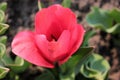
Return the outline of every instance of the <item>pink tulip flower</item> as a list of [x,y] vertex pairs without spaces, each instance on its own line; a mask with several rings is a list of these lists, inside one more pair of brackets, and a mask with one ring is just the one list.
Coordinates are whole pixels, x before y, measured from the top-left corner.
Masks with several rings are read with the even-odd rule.
[[83,29],[82,25],[78,24],[76,18],[75,14],[68,8],[65,8],[58,4],[56,4],[47,8],[41,9],[43,10],[38,11],[35,17],[35,28],[34,32],[30,31],[26,31],[20,32],[16,35],[12,42],[12,49],[13,53],[28,61],[36,65],[48,68],[54,68],[54,64],[57,62],[60,65],[66,62],[78,49],[82,43],[84,35],[85,30]]

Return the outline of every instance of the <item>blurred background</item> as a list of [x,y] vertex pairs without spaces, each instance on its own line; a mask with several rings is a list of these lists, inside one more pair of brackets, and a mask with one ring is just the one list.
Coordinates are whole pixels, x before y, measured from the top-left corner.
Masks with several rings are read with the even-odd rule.
[[[6,12],[6,23],[10,25],[10,26],[7,32],[6,33],[8,37],[7,46],[7,53],[11,53],[9,54],[13,57],[16,56],[12,54],[10,45],[13,38],[15,34],[19,32],[20,31],[27,29],[33,30],[34,26],[34,18],[35,14],[38,10],[38,5],[37,0],[0,0],[0,4],[2,2],[7,2],[8,6]],[[109,80],[120,80],[120,46],[116,46],[113,41],[113,40],[115,37],[120,39],[120,34],[114,35],[113,37],[113,35],[100,30],[96,30],[95,29],[96,33],[94,36],[90,38],[89,43],[90,46],[95,46],[95,50],[94,51],[98,53],[108,60],[110,64],[111,68],[110,72],[109,73]],[[71,8],[73,12],[77,15],[78,22],[83,25],[86,30],[86,31],[95,30],[89,26],[85,19],[86,15],[91,11],[91,7],[94,6],[96,6],[103,9],[107,9],[120,8],[120,0],[72,0],[70,8]],[[61,4],[60,3],[63,1],[61,0],[41,0],[41,1],[44,6],[45,7],[49,7],[47,6],[57,3]],[[33,77],[38,74],[38,72],[34,72],[32,75]],[[26,71],[25,73],[27,73]],[[27,74],[26,75],[27,77]]]

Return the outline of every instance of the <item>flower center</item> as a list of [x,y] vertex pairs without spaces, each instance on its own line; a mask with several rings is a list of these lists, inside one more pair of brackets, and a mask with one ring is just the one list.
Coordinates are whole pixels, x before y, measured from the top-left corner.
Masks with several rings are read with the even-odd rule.
[[48,49],[52,54],[56,49],[58,44],[55,40],[54,38],[53,40],[49,42],[48,47],[49,45]]
[[57,38],[53,35],[51,34],[52,41],[55,40],[53,41],[57,41]]

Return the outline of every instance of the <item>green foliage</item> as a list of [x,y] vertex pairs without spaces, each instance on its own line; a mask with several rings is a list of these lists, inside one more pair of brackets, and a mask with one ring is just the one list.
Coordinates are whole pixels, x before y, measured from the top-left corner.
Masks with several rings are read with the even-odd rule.
[[6,48],[4,44],[0,43],[0,58],[1,60],[4,54],[5,54]]
[[[5,36],[0,36],[0,79],[4,78],[9,71],[9,69],[5,67],[4,66],[4,62],[3,64],[2,59],[4,55],[6,52],[6,45],[5,47],[7,37]],[[5,17],[4,11],[5,9],[6,3],[1,3],[0,6],[0,35],[4,34],[7,29],[8,29],[8,25],[4,23]]]
[[0,39],[0,43],[5,44],[6,44],[7,38],[6,36],[1,36]]
[[93,28],[98,28],[102,30],[107,32],[108,33],[116,34],[120,33],[120,29],[119,31],[120,27],[120,10],[115,9],[111,10],[103,10],[99,8],[96,7],[92,7],[91,9],[92,11],[86,16],[86,20],[90,26],[95,27]]
[[85,34],[84,39],[82,45],[82,47],[85,47],[89,45],[88,40],[89,42],[89,40],[95,33],[95,31],[87,31]]
[[61,66],[61,80],[74,80],[75,78],[75,76],[78,72],[79,74],[79,67],[80,69],[79,64],[80,66],[82,62],[89,54],[90,56],[90,53],[93,49],[93,47],[87,47],[85,48],[81,48],[69,59],[66,63]]
[[4,34],[6,30],[7,30],[9,26],[6,24],[0,23],[0,35]]
[[13,65],[12,63],[10,66],[13,71],[17,73],[20,73],[24,71],[28,68],[30,64],[29,63],[25,61],[21,58],[17,56]]
[[36,79],[34,80],[56,80],[54,76],[49,70],[45,70],[40,76],[36,77]]
[[110,68],[110,66],[106,60],[101,56],[97,54],[93,54],[91,55],[85,59],[85,60],[81,66],[80,69],[80,73],[86,78],[94,80],[106,80],[106,77],[108,73],[108,71]]
[[38,0],[38,7],[40,11],[42,9],[41,2],[42,1]]
[[1,4],[0,2],[0,10],[4,11],[5,12],[7,8],[7,3],[6,2],[2,2]]
[[[7,75],[10,69],[10,74],[9,72],[10,76],[12,72],[13,73],[20,73],[27,69],[30,64],[22,59],[18,57],[17,56],[15,60],[12,60],[10,56],[7,54],[6,53],[6,48],[5,44],[6,46],[7,37],[4,35],[2,35],[6,33],[4,32],[8,29],[9,25],[5,24],[5,13],[4,13],[7,7],[7,3],[4,2],[0,4],[0,79],[4,78],[6,75],[6,73]],[[17,77],[16,76],[17,74],[13,76]]]
[[60,77],[61,79],[59,80],[82,80],[80,79],[85,80],[105,80],[107,79],[107,75],[110,68],[110,67],[107,61],[101,56],[97,54],[92,54],[93,47],[88,47],[84,48],[81,48],[64,64],[60,67],[61,69],[60,73]]
[[5,65],[4,66],[8,67],[13,71],[16,73],[20,73],[27,69],[28,68],[30,64],[22,59],[23,58],[17,57],[15,57],[17,58],[13,61],[10,56],[4,53],[5,54],[2,54],[1,62]]
[[4,21],[5,15],[3,11],[1,9],[0,11],[0,23]]
[[62,6],[70,8],[71,4],[71,0],[63,0],[62,5]]
[[4,78],[8,72],[9,70],[10,69],[0,66],[0,79]]
[[0,35],[4,34],[7,29],[8,29],[9,25],[5,24],[5,15],[4,10],[6,10],[6,3],[4,2],[5,3],[1,3],[0,6]]
[[5,40],[5,36],[1,36],[3,37],[0,37],[0,79],[4,78],[9,71],[9,69],[4,67],[4,64],[2,62],[2,58],[4,55],[6,51],[5,42],[6,38]]
[[21,58],[17,56],[15,60],[13,61],[10,56],[9,56],[5,54],[2,59],[2,63],[3,62],[5,66],[9,67],[10,69],[16,73],[20,73],[24,71],[28,68],[30,64],[29,63],[25,61]]
[[112,17],[116,22],[116,23],[120,23],[120,10],[116,9],[114,9],[110,11],[110,14]]

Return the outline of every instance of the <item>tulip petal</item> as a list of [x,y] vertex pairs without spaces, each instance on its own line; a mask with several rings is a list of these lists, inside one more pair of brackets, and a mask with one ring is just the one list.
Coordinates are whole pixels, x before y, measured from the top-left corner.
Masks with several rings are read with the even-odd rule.
[[21,32],[16,35],[12,43],[12,51],[17,55],[30,62],[39,66],[47,67],[52,68],[55,66],[49,62],[45,59],[44,58],[41,53],[40,50],[38,50],[34,41],[34,35],[36,35],[32,32],[28,31],[23,31],[25,32]]
[[82,43],[84,38],[85,31],[82,25],[78,24],[77,24],[75,29],[73,31],[71,41],[72,45],[71,43],[71,50],[70,51],[72,54],[76,52],[77,49],[78,51],[78,49]]
[[57,61],[58,58],[58,61],[65,58],[67,56],[68,56],[67,52],[68,52],[70,44],[70,38],[71,36],[69,31],[68,30],[64,30],[61,35],[57,42],[58,43],[57,48],[53,55],[54,59],[55,57]]
[[61,6],[57,4],[55,5],[53,5],[48,8],[43,9],[36,14],[35,19],[35,30],[38,34],[42,34],[46,35],[46,36],[48,40],[52,40],[51,35],[53,35],[57,40],[63,31],[64,30],[69,30],[73,28],[75,26],[73,25],[77,23],[75,14],[68,8],[64,8]]
[[58,23],[60,23],[63,29],[66,30],[64,29],[69,29],[73,27],[73,25],[77,23],[76,17],[74,13],[68,8],[65,8],[57,4],[52,6],[51,6],[47,9],[52,12],[49,12],[55,16],[55,20],[54,18],[55,22],[57,19]]
[[37,13],[35,17],[35,31],[39,34],[46,34],[47,33],[50,26],[52,22],[52,17],[49,13],[47,9],[48,8],[45,8],[40,11],[38,12]]
[[68,52],[69,48],[70,36],[70,32],[68,30],[64,30],[59,39],[57,40],[59,41],[52,41],[50,42],[47,40],[45,35],[37,35],[36,38],[36,44],[37,44],[39,49],[41,50],[43,55],[45,56],[43,57],[47,57],[45,58],[50,60],[48,61],[54,62],[58,61],[58,60],[63,58],[68,55],[65,54]]
[[36,43],[38,47],[41,51],[43,56],[47,59],[49,59],[49,61],[53,61],[53,59],[51,55],[52,55],[52,53],[49,49],[49,41],[47,40],[45,35],[39,34],[41,35],[36,35],[35,37]]
[[77,24],[76,28],[74,28],[74,31],[73,29],[70,45],[71,43],[70,48],[68,52],[68,56],[65,56],[67,57],[59,61],[59,65],[60,65],[68,60],[71,56],[73,54],[76,52],[82,43],[84,37],[85,31],[81,25]]

